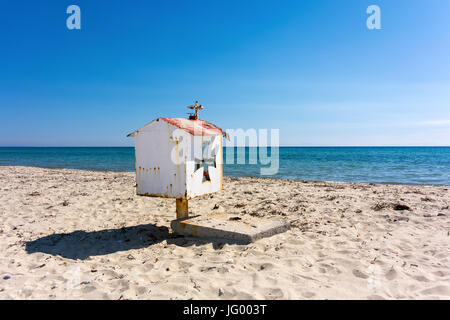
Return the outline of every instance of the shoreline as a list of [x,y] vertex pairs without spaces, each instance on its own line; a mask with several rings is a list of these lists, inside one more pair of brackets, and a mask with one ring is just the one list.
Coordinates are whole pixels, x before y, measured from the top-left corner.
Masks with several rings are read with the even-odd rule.
[[[450,184],[425,184],[413,183],[391,182],[371,182],[349,181],[318,180],[291,179],[291,178],[268,177],[262,176],[244,176],[224,175],[224,178],[244,178],[265,179],[280,180],[284,181],[303,182],[316,182],[339,183],[359,184],[374,185],[389,185],[412,186],[437,187],[450,187]],[[110,173],[131,173],[135,174],[135,171],[119,171],[99,169],[82,169],[62,167],[42,167],[36,166],[14,165],[1,165],[0,163],[0,167],[21,168],[34,168],[38,169],[61,170],[67,170],[91,172]]]
[[221,241],[179,237],[170,231],[170,223],[175,217],[175,199],[137,197],[135,190],[135,173],[42,168],[19,166],[0,166],[0,299],[304,299],[450,299],[450,188],[445,186],[399,185],[293,180],[274,178],[224,177],[224,191],[195,198],[189,202],[191,213],[209,214],[218,208],[237,217],[249,215],[265,219],[281,219],[290,222],[291,230],[247,245],[225,243]]

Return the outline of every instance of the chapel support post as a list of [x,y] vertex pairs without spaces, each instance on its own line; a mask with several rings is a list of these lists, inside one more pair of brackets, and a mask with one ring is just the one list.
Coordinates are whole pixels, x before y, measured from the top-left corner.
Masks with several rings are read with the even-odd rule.
[[177,219],[186,218],[189,216],[188,213],[188,200],[183,198],[177,198],[176,201],[176,209]]

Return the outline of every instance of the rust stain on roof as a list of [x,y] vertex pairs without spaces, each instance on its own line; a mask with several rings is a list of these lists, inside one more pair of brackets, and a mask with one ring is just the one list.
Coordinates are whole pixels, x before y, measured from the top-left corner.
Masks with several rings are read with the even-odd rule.
[[[156,119],[158,120],[160,119],[165,121],[168,123],[188,132],[193,135],[211,136],[218,135],[223,135],[228,138],[227,133],[220,128],[206,121],[200,119],[194,120],[182,118],[162,118],[164,117]],[[136,135],[139,130],[134,131],[136,132],[130,133],[127,137]]]
[[225,135],[226,133],[220,128],[210,123],[200,119],[194,120],[187,119],[181,118],[159,118],[173,125],[190,133],[194,135]]

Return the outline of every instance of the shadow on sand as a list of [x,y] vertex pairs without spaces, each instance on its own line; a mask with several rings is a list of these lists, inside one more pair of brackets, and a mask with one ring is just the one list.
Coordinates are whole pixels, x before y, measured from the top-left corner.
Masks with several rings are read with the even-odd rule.
[[141,225],[116,229],[108,229],[90,232],[80,231],[76,231],[68,233],[53,234],[31,241],[26,242],[25,246],[27,253],[41,252],[53,255],[59,255],[66,258],[83,260],[91,256],[104,255],[134,249],[146,248],[166,240],[168,244],[173,244],[186,247],[194,245],[201,245],[211,243],[214,249],[221,249],[224,244],[241,244],[239,243],[225,240],[211,239],[201,239],[184,237],[173,233],[169,233],[169,229],[164,226],[159,226],[152,224]]

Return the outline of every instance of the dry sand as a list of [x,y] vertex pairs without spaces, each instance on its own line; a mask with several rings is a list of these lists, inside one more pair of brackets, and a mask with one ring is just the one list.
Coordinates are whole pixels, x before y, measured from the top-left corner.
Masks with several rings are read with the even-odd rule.
[[253,178],[225,178],[223,192],[205,196],[190,201],[190,208],[195,214],[211,210],[215,205],[237,216],[252,215],[285,219],[291,223],[291,231],[245,245],[178,237],[170,232],[170,222],[175,216],[175,200],[135,196],[134,173],[97,172],[23,167],[0,167],[0,299],[291,299],[450,299],[450,190],[445,186],[374,185],[350,183],[316,182]]

